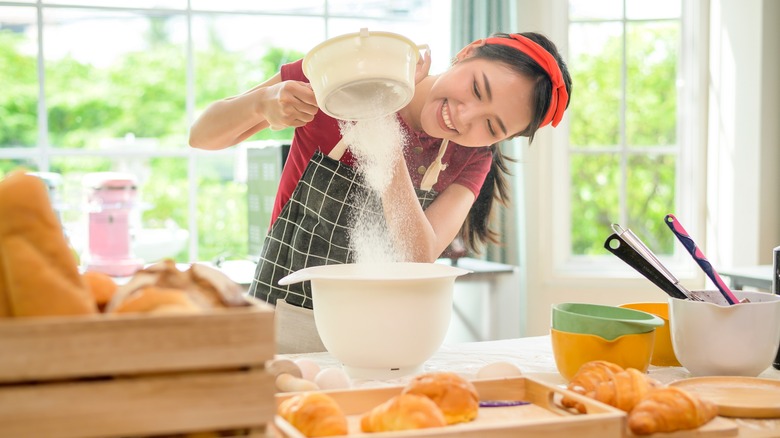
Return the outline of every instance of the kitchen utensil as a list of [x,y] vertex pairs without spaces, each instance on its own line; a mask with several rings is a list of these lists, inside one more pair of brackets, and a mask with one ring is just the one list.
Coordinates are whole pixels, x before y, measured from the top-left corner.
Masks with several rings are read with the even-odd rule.
[[551,328],[550,333],[554,358],[558,371],[568,382],[584,363],[595,360],[605,360],[619,365],[624,368],[635,368],[643,372],[647,370],[651,359],[655,335],[655,331],[624,335],[612,340],[607,340],[601,337],[594,335],[566,332]]
[[584,303],[560,303],[552,306],[552,312],[551,319],[553,328],[560,331],[596,335],[609,341],[623,335],[649,332],[664,324],[663,320],[659,317],[646,312],[612,306]]
[[664,302],[644,302],[640,303],[631,303],[621,304],[620,307],[642,311],[656,315],[664,321],[664,325],[656,328],[655,333],[654,347],[651,359],[651,365],[660,366],[681,366],[674,353],[672,344],[669,318],[668,303]]
[[674,215],[668,214],[665,218],[665,222],[670,229],[705,273],[710,278],[729,304],[733,305],[739,302],[732,292],[710,263],[679,221]]
[[367,120],[394,113],[408,104],[414,95],[416,66],[421,50],[427,49],[427,45],[419,46],[404,36],[388,32],[369,31],[364,27],[360,32],[343,35],[326,40],[313,48],[304,57],[302,67],[304,73],[309,80],[321,110],[332,117],[343,120]]
[[655,263],[650,259],[646,257],[638,250],[620,236],[625,233],[621,232],[610,235],[605,242],[604,247],[648,279],[670,296],[677,298],[685,299],[689,297],[689,293],[677,280],[669,271],[662,267],[660,262]]
[[[750,300],[738,305],[728,305],[718,290],[696,291],[709,300],[705,302],[668,298],[669,306],[672,343],[675,354],[680,363],[694,376],[742,376],[755,377],[771,366],[780,344],[780,296],[766,292],[748,291],[734,291],[736,298]],[[709,301],[720,299],[721,305]]]
[[315,324],[325,347],[342,365],[351,378],[392,378],[420,371],[423,364],[440,346],[448,331],[452,310],[452,297],[455,278],[470,271],[438,263],[363,263],[316,266],[299,270],[281,279],[278,284],[282,285],[311,280]]
[[754,418],[780,418],[780,381],[776,380],[752,377],[715,376],[711,377],[701,377],[678,380],[669,384],[686,390],[715,403],[718,408],[718,415],[729,417]]

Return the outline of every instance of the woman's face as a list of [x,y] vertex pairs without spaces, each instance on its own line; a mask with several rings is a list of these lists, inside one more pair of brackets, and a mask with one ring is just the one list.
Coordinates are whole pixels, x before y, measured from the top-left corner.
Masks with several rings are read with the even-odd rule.
[[531,97],[534,84],[531,79],[516,73],[502,63],[481,58],[466,58],[456,63],[446,72],[437,77],[426,98],[420,117],[421,125],[425,132],[434,137],[448,139],[461,145],[478,147],[487,146],[512,136],[527,128],[532,119]]

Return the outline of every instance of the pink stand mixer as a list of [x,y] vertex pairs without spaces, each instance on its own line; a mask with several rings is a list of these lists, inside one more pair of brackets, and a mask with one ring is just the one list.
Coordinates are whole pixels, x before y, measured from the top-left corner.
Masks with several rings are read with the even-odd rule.
[[86,257],[86,270],[100,272],[117,277],[130,276],[143,266],[143,260],[134,257],[132,253],[130,229],[130,214],[136,206],[137,188],[134,175],[114,172],[99,172],[86,175],[83,182],[87,194],[88,228],[88,253]]

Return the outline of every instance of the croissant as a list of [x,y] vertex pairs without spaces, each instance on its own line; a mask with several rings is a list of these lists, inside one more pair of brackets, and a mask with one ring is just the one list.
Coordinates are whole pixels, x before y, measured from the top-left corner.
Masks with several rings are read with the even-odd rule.
[[610,380],[599,383],[592,394],[592,398],[622,410],[628,413],[648,393],[653,389],[661,386],[660,382],[656,381],[637,369],[629,368],[612,376]]
[[401,392],[426,396],[436,403],[444,415],[447,424],[452,424],[472,421],[477,417],[479,408],[479,396],[473,384],[456,373],[450,372],[432,372],[415,376]]
[[[587,362],[580,367],[567,386],[567,389],[582,395],[592,396],[592,393],[600,383],[611,379],[613,375],[623,371],[623,368],[616,364],[607,361],[599,360]],[[579,411],[584,413],[585,409],[584,405],[572,399],[564,397],[560,402],[566,407],[574,407]]]
[[443,413],[436,403],[426,396],[413,394],[399,394],[372,409],[361,417],[361,430],[368,433],[375,432],[397,431],[437,427],[441,427],[447,424]]
[[705,424],[717,415],[717,406],[708,400],[702,399],[691,393],[682,389],[674,387],[663,387],[652,390],[644,399],[639,402],[629,414],[628,419],[628,426],[635,435],[647,435],[661,432],[666,433],[681,430],[697,428]]
[[279,405],[278,414],[307,437],[317,437],[341,435],[347,434],[348,428],[346,416],[332,397],[320,392],[305,392],[292,397],[284,401]]

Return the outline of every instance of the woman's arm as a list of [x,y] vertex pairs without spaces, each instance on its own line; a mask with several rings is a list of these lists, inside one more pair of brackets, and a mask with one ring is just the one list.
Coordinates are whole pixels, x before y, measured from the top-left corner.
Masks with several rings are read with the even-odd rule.
[[402,154],[396,161],[392,179],[382,197],[385,216],[391,232],[402,246],[409,261],[422,262],[432,262],[437,259],[457,235],[475,199],[473,192],[460,184],[453,184],[443,191],[424,212],[420,206]]
[[212,150],[223,149],[238,143],[266,128],[281,129],[290,126],[301,126],[312,120],[318,109],[313,91],[308,83],[294,81],[281,81],[281,73],[277,74],[265,82],[242,94],[217,101],[209,105],[193,124],[190,131],[189,144],[195,148]]

